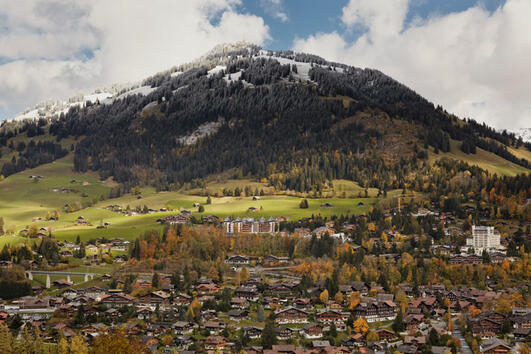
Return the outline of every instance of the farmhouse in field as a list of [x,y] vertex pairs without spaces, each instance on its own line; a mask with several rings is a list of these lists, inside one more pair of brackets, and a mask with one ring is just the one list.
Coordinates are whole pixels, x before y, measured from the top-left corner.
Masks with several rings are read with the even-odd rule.
[[279,224],[276,220],[271,217],[267,220],[263,217],[258,220],[254,218],[241,218],[239,217],[233,220],[227,216],[223,223],[223,229],[227,234],[242,233],[251,233],[255,234],[262,233],[273,233],[278,232]]

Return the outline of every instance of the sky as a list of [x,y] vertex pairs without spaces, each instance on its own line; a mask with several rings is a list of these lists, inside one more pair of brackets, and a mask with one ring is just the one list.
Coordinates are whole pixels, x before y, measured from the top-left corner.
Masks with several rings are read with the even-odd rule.
[[116,83],[133,82],[174,66],[197,58],[218,44],[243,40],[258,44],[267,49],[288,49],[320,55],[326,59],[360,67],[375,68],[403,83],[431,101],[462,117],[472,118],[500,129],[514,129],[531,126],[531,0],[192,0],[0,0],[0,119],[8,119],[27,108],[48,99],[63,99]]

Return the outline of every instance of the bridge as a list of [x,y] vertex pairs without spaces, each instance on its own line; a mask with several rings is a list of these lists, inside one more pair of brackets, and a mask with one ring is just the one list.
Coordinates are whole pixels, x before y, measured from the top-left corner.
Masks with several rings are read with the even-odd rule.
[[40,271],[30,270],[25,272],[25,277],[29,280],[33,280],[33,275],[46,275],[46,289],[51,287],[50,275],[59,276],[66,276],[68,282],[75,283],[71,280],[71,276],[84,276],[84,282],[86,282],[90,279],[91,280],[93,279],[95,274],[93,273],[72,272],[64,271]]

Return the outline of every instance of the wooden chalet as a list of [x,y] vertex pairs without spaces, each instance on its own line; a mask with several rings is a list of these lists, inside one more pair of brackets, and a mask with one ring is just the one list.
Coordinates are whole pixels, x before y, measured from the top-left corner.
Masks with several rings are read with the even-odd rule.
[[180,321],[173,323],[172,327],[175,332],[180,335],[186,334],[190,334],[193,332],[194,328],[194,324],[190,322],[184,321]]
[[406,329],[410,332],[415,332],[418,330],[418,326],[422,323],[424,322],[424,315],[420,314],[408,314],[404,319],[404,323],[406,327]]
[[347,321],[350,315],[350,313],[346,312],[342,312],[338,310],[327,309],[322,311],[318,312],[315,317],[318,322],[323,323],[332,324],[330,323],[338,324],[343,323]]
[[249,318],[249,311],[240,309],[232,309],[234,310],[230,310],[227,314],[229,316],[230,320],[239,322],[240,321],[245,320]]
[[392,301],[382,301],[362,302],[357,305],[354,310],[354,316],[357,318],[363,318],[369,323],[381,321],[387,321],[394,320],[396,316],[397,309],[397,305]]
[[175,295],[173,299],[173,304],[177,305],[178,306],[188,306],[190,305],[192,301],[192,297],[184,293],[180,293],[176,295]]
[[487,311],[478,315],[477,317],[470,320],[471,325],[473,334],[483,337],[491,337],[493,333],[496,335],[501,333],[501,329],[505,320],[505,316],[503,314],[493,311]]
[[227,341],[224,337],[218,336],[209,336],[209,337],[205,339],[204,346],[205,350],[220,351],[225,350],[227,345]]
[[112,294],[104,295],[101,299],[101,303],[108,307],[121,307],[127,305],[132,305],[132,304],[135,299],[135,297],[122,293],[116,293]]
[[481,344],[480,349],[480,353],[497,354],[509,353],[512,351],[512,347],[510,346],[504,341],[500,339],[496,338],[490,338],[492,339],[487,340]]
[[311,300],[308,298],[298,298],[293,301],[293,305],[297,308],[302,309],[308,309],[312,306],[311,304]]
[[206,321],[203,325],[205,329],[209,331],[212,334],[218,334],[225,329],[226,325],[224,322],[214,321]]
[[378,335],[380,340],[383,341],[392,341],[396,339],[397,339],[397,337],[395,333],[389,330],[384,328],[379,328],[381,329],[376,330],[376,332]]
[[324,329],[322,325],[318,323],[309,323],[302,327],[299,333],[307,339],[315,339],[322,338],[323,334],[323,329]]
[[263,329],[262,328],[251,326],[253,327],[248,327],[244,328],[244,331],[250,339],[262,338],[261,337]]
[[247,299],[238,297],[234,297],[236,298],[231,298],[230,303],[232,308],[237,309],[244,309],[249,307],[249,302]]
[[290,328],[288,327],[280,326],[275,328],[276,335],[278,340],[286,340],[292,338],[296,332],[295,329]]
[[287,263],[290,261],[289,257],[284,257],[278,256],[271,255],[263,257],[262,262],[265,265],[270,265],[268,264],[275,265],[280,264]]
[[277,283],[271,284],[269,286],[269,291],[272,295],[283,296],[289,296],[293,294],[297,289],[299,283],[287,282],[288,283],[278,282]]
[[248,265],[250,262],[249,258],[245,256],[238,255],[234,255],[227,258],[225,261],[226,264],[235,265]]
[[141,297],[140,297],[135,301],[137,305],[144,306],[149,306],[154,307],[158,305],[159,306],[166,306],[170,304],[170,294],[167,293],[163,291],[155,291],[147,294]]
[[280,324],[297,323],[304,323],[308,322],[308,314],[304,311],[300,309],[291,306],[275,311],[275,322]]
[[197,286],[197,290],[200,295],[209,294],[216,294],[219,292],[219,288],[216,284],[210,283],[206,283],[208,284],[200,284]]
[[240,286],[240,287],[236,289],[235,294],[238,298],[242,298],[248,301],[250,301],[254,302],[258,301],[260,295],[260,291],[256,285],[247,285],[243,286]]
[[151,308],[147,307],[142,307],[144,308],[140,308],[136,311],[136,315],[138,319],[145,320],[151,318],[153,311]]
[[190,215],[187,213],[181,212],[180,214],[174,215],[169,215],[159,221],[162,223],[171,225],[178,224],[185,224],[190,222]]
[[459,254],[457,255],[452,255],[448,261],[448,264],[482,264],[483,260],[481,256],[475,255],[465,255]]

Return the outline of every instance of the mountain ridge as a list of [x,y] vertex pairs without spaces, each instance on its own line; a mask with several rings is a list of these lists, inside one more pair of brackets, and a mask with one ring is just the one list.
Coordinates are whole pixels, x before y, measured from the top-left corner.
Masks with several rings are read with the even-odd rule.
[[[530,162],[525,154],[514,155],[514,149],[529,149],[529,145],[509,132],[500,132],[471,120],[462,120],[428,101],[404,85],[377,70],[360,68],[331,62],[314,55],[289,51],[267,51],[247,43],[218,46],[195,61],[175,67],[147,78],[132,89],[99,101],[74,105],[45,121],[8,122],[2,125],[3,139],[29,131],[54,136],[57,141],[70,137],[80,138],[74,149],[74,166],[77,171],[96,170],[104,178],[113,177],[127,189],[139,184],[152,184],[162,190],[174,188],[201,178],[237,168],[242,175],[265,179],[278,188],[306,191],[317,188],[328,180],[339,178],[355,180],[365,187],[384,189],[400,187],[406,183],[408,171],[420,171],[428,162],[428,155],[450,152],[450,141],[458,141],[462,152],[472,160],[477,148],[497,155],[528,170]],[[4,163],[3,173],[20,170],[15,161]]]

